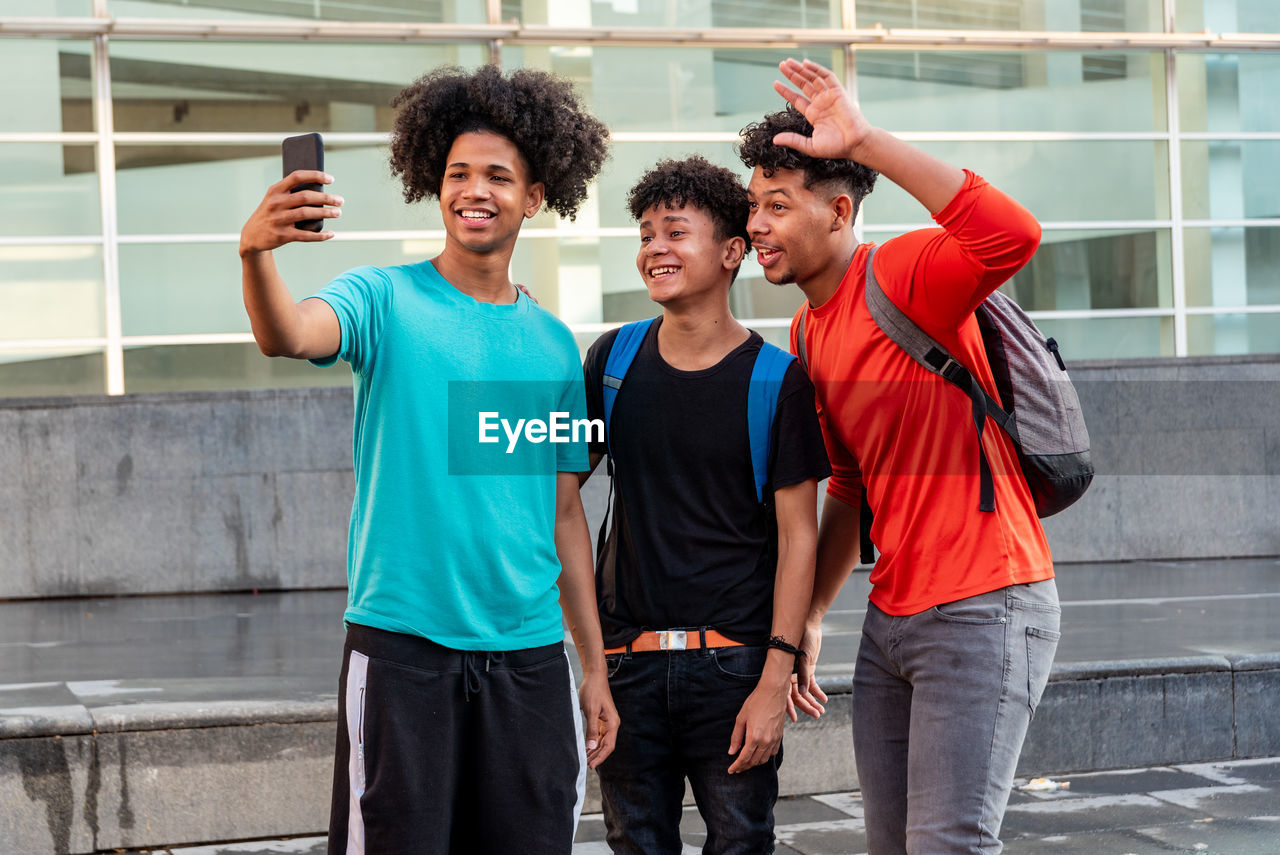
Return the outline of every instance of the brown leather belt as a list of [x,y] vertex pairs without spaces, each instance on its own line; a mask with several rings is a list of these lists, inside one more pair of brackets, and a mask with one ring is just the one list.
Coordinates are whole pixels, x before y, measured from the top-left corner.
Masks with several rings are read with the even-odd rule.
[[626,645],[604,650],[605,655],[619,653],[698,649],[743,646],[742,642],[735,641],[712,629],[700,630],[683,630],[645,631]]

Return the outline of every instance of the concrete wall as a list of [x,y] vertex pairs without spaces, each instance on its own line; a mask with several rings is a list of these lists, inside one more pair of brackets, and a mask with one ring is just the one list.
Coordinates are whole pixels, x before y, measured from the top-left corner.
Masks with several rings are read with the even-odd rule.
[[[341,587],[345,582],[345,541],[351,493],[351,392],[344,388],[6,401],[0,405],[0,599],[95,594]],[[1086,410],[1099,474],[1090,492],[1074,507],[1045,523],[1059,562],[1234,556],[1280,555],[1275,508],[1280,507],[1280,356],[1086,363],[1072,370]],[[608,486],[597,476],[584,493],[589,517],[600,519]]]

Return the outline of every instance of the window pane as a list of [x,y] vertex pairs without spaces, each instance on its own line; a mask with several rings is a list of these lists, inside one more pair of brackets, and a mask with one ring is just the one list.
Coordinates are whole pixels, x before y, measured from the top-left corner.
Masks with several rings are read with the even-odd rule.
[[1217,33],[1276,33],[1280,28],[1277,20],[1275,0],[1197,0],[1193,2],[1182,0],[1176,4],[1176,28],[1182,32],[1201,32],[1207,30]]
[[864,28],[879,23],[887,28],[1003,30],[1125,32],[1158,32],[1162,30],[1161,0],[1081,0],[1067,4],[1058,0],[931,0],[927,2],[895,0],[856,0],[857,25]]
[[[1167,143],[1144,141],[1066,141],[1062,142],[982,142],[920,143],[920,147],[948,162],[971,169],[1023,204],[1042,221],[1161,219],[1169,216]],[[888,180],[880,178],[864,208],[868,226],[879,224],[928,223],[928,214],[917,201]]]
[[104,293],[101,247],[91,245],[57,246],[53,245],[0,246],[0,341],[97,337],[104,335]]
[[1280,218],[1280,171],[1275,168],[1280,159],[1280,140],[1228,140],[1218,141],[1186,140],[1182,142],[1184,208],[1187,218],[1235,219],[1240,218]]
[[[195,144],[156,146],[121,145],[117,148],[119,212],[121,234],[236,234],[261,201],[269,186],[282,178],[282,164],[280,146]],[[386,146],[327,145],[325,155],[325,169],[336,181],[327,187],[345,199],[341,217],[331,221],[333,231],[340,233],[368,230],[443,228],[437,201],[427,200],[411,206],[404,203],[400,182],[390,174]],[[191,192],[175,192],[175,188],[217,188],[211,203],[194,205]]]
[[[0,52],[0,132],[84,132],[93,130],[92,87],[89,78],[92,50],[91,42],[9,38],[3,40]],[[6,0],[0,0],[0,15],[33,15],[28,2],[23,9],[5,10]],[[76,14],[90,14],[87,10]]]
[[708,2],[670,2],[666,0],[616,0],[588,3],[548,2],[544,0],[501,0],[501,16],[504,21],[557,26],[680,27],[750,27],[783,26],[790,28],[826,28],[839,26],[840,4],[831,0],[756,0],[748,4],[737,0],[712,0]]
[[202,20],[287,19],[339,20],[382,22],[471,23],[485,23],[485,0],[377,0],[367,3],[356,0],[109,0],[109,10],[113,16],[160,18],[173,17],[194,18]]
[[38,397],[105,393],[105,358],[100,350],[67,351],[20,350],[0,348],[0,397]]
[[1280,352],[1280,313],[1259,313],[1255,314],[1229,314],[1205,316],[1189,316],[1188,321],[1188,355],[1217,355],[1271,353]]
[[778,63],[789,56],[809,58],[839,70],[842,66],[839,53],[827,48],[796,50],[737,50],[700,48],[598,47],[579,46],[541,48],[520,46],[503,48],[503,63],[506,68],[532,67],[548,70],[573,80],[583,102],[614,131],[738,131],[745,125],[786,106],[771,84],[779,78]]
[[[692,155],[699,155],[738,174],[746,184],[751,174],[738,157],[733,143],[676,142],[666,143],[649,143],[629,142],[613,144],[611,156],[598,179],[594,197],[598,199],[600,225],[607,227],[635,228],[638,242],[638,226],[632,218],[628,209],[627,197],[631,189],[644,173],[663,159],[683,159]],[[634,256],[635,246],[627,250]],[[579,222],[584,218],[580,213]]]
[[1141,317],[1133,318],[1037,319],[1036,324],[1046,336],[1055,338],[1059,343],[1064,360],[1068,362],[1091,359],[1114,359],[1167,356],[1174,356],[1173,318],[1169,317]]
[[[1177,59],[1181,126],[1184,131],[1241,132],[1280,132],[1280,100],[1274,96],[1280,87],[1280,53],[1259,53],[1213,54],[1179,53]],[[1280,16],[1273,29],[1280,30]]]
[[1185,258],[1187,301],[1189,306],[1217,306],[1280,305],[1280,228],[1259,228],[1237,228],[1189,229],[1185,230]]
[[11,236],[55,235],[62,236],[101,234],[101,218],[94,148],[90,145],[61,145],[54,143],[20,144],[0,143],[0,210],[6,214],[0,217],[0,235]]
[[298,42],[272,43],[177,43],[126,41],[111,44],[111,69],[116,131],[129,132],[279,132],[283,136],[314,131],[355,132],[389,131],[394,118],[389,101],[413,80],[441,64],[456,64],[471,67],[486,61],[487,47],[472,45],[317,44]]
[[1164,90],[1164,55],[1147,53],[1097,55],[1063,52],[1016,53],[863,51],[857,55],[858,100],[874,124],[896,131],[1153,131],[1167,128],[1163,99],[1152,96]]
[[1040,248],[1030,262],[1002,288],[1026,310],[1037,311],[1096,309],[1150,308],[1172,306],[1171,247],[1168,230],[1127,232],[1083,232],[1051,231],[1044,233]]
[[29,16],[47,18],[60,17],[87,17],[93,15],[92,0],[0,0],[0,16]]
[[353,379],[345,363],[321,369],[304,360],[264,357],[255,344],[189,345],[127,348],[124,353],[125,385],[129,394],[199,390],[328,386],[349,386]]
[[[542,305],[568,323],[622,322],[655,316],[661,309],[649,299],[647,289],[634,264],[640,241],[637,237],[573,238],[521,238],[512,259],[512,277],[528,286]],[[792,286],[779,287],[767,282],[754,258],[749,254],[730,293],[730,306],[739,319],[791,317],[802,300],[800,292]]]
[[[205,244],[124,244],[120,248],[123,329],[126,336],[145,335],[249,332],[249,322],[243,306],[240,263],[235,243]],[[288,245],[274,253],[279,271],[297,300],[312,295],[332,279],[351,268],[368,264],[386,266],[416,262],[439,253],[443,243],[431,241],[337,241]]]

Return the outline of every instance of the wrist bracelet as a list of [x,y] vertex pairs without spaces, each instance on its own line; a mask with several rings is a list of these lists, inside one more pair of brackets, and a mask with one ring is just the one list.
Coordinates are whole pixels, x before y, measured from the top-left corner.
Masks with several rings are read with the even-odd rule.
[[788,643],[784,637],[780,636],[771,636],[767,642],[767,646],[774,649],[778,649],[791,654],[798,659],[805,656],[805,652],[797,647]]

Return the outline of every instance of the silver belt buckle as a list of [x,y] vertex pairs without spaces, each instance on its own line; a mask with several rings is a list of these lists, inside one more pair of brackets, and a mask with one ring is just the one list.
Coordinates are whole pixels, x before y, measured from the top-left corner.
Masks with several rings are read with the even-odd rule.
[[660,650],[683,650],[687,649],[687,638],[686,631],[682,630],[667,630],[658,632]]

